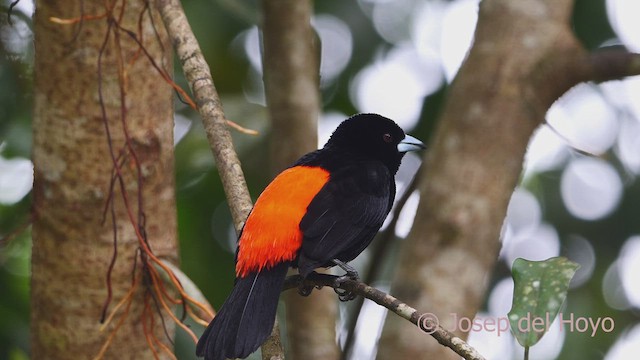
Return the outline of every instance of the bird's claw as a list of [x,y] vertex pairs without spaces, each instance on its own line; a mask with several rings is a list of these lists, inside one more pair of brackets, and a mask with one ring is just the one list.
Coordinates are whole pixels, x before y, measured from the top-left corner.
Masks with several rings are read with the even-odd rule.
[[360,279],[359,275],[356,269],[348,264],[342,261],[337,259],[333,259],[332,262],[342,269],[347,273],[339,278],[341,282],[343,282],[348,279],[354,280],[355,281],[359,281]]
[[334,284],[334,289],[335,293],[339,296],[339,300],[343,302],[351,301],[356,298],[356,294],[350,291],[340,288],[340,287],[344,282],[349,280],[353,280],[358,281],[358,275],[356,271],[355,275],[348,273],[347,274],[339,277],[335,279]]
[[353,267],[342,261],[338,259],[333,259],[332,262],[338,266],[346,272],[346,274],[337,278],[334,282],[334,291],[338,294],[340,301],[346,302],[355,299],[356,294],[350,291],[339,288],[345,281],[349,280],[358,281],[360,280],[358,272]]
[[335,288],[334,287],[334,291],[338,294],[339,300],[343,302],[347,302],[355,299],[356,298],[356,294],[352,292],[346,290]]

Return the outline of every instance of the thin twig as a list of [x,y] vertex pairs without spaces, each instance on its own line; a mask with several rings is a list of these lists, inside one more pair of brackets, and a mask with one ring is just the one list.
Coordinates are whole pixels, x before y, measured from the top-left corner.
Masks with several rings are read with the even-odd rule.
[[252,202],[240,164],[231,139],[223,109],[212,79],[209,67],[203,56],[196,38],[192,31],[179,0],[157,0],[157,6],[168,34],[180,61],[186,78],[193,93],[216,163],[230,208],[236,231],[240,231],[252,207]]
[[417,326],[420,329],[433,337],[442,345],[451,349],[459,355],[468,360],[482,360],[485,358],[476,350],[463,340],[439,325],[433,314],[421,312],[392,296],[386,293],[357,280],[347,280],[336,283],[337,276],[328,274],[321,274],[313,272],[305,280],[299,275],[294,275],[287,278],[283,287],[284,290],[293,288],[297,288],[301,285],[308,287],[322,287],[327,286],[337,289],[345,290],[367,298],[386,308]]

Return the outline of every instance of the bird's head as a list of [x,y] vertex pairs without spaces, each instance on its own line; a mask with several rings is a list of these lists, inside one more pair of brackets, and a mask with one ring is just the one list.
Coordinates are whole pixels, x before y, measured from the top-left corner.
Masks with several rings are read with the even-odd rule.
[[395,174],[403,156],[407,152],[420,150],[426,148],[420,140],[408,135],[392,120],[377,114],[357,114],[342,122],[334,132],[324,148],[336,148],[369,159],[382,161]]

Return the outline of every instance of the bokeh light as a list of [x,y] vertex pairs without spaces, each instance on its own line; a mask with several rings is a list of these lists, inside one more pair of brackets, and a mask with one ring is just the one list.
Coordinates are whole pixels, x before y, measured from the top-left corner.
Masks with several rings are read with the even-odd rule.
[[570,149],[566,140],[548,126],[543,125],[536,130],[530,141],[527,152],[525,156],[524,169],[524,177],[527,178],[537,173],[553,170],[558,168],[565,163],[570,153]]
[[[3,50],[10,54],[24,58],[28,56],[33,47],[33,33],[29,25],[24,22],[17,16],[12,16],[12,26],[3,26],[8,24],[1,23],[4,25],[0,27],[0,41],[2,42]],[[31,0],[17,1],[13,10],[15,13],[20,12],[28,17],[32,16],[34,9],[34,4]]]
[[461,65],[465,59],[472,44],[476,25],[478,17],[479,0],[458,0],[451,3],[444,15],[443,22],[441,46],[441,54],[447,82],[451,82],[457,73]]
[[614,344],[609,350],[603,360],[628,360],[637,358],[638,354],[638,350],[640,347],[640,325],[634,325],[632,328],[625,330]]
[[329,139],[331,135],[341,122],[350,116],[335,111],[331,111],[322,114],[319,120],[318,125],[318,147],[324,146]]
[[[603,239],[596,236],[610,219],[617,225],[628,226],[615,212],[624,196],[633,196],[635,178],[640,172],[640,76],[604,83],[578,85],[554,104],[546,116],[549,125],[540,126],[530,141],[524,165],[523,185],[513,192],[501,236],[503,243],[500,258],[509,267],[517,256],[538,261],[562,254],[581,265],[571,284],[571,289],[588,290],[598,295],[583,301],[591,306],[588,316],[598,316],[597,311],[626,311],[621,316],[635,317],[640,303],[640,235],[623,234],[619,239]],[[360,10],[371,20],[370,24],[348,14],[329,14],[333,5],[321,5],[328,13],[317,14],[312,22],[321,40],[321,87],[325,94],[324,112],[319,120],[319,146],[323,145],[339,123],[350,115],[342,112],[376,112],[394,119],[406,130],[413,128],[429,104],[424,100],[454,79],[472,44],[477,20],[479,0],[359,0]],[[250,64],[242,81],[244,95],[249,102],[265,105],[259,29],[255,26],[246,29],[232,41],[232,50]],[[26,153],[16,158],[14,150],[12,159],[0,158],[0,204],[10,205],[20,201],[31,189],[34,171]],[[640,51],[640,0],[606,0],[607,16],[620,41],[631,50]],[[366,301],[358,324],[354,358],[374,358],[386,310]],[[510,334],[500,337],[488,332],[471,332],[469,341],[488,359],[520,358],[523,351]],[[204,229],[226,253],[233,254],[237,238],[225,203],[220,203],[209,217],[212,229]],[[490,291],[486,313],[478,313],[479,318],[505,316],[512,303],[513,279],[504,276]],[[605,356],[607,360],[634,359],[640,344],[640,324],[624,331],[616,329],[617,341]],[[27,26],[18,22],[9,32],[5,27],[0,35],[7,50],[25,56],[32,45],[32,35]],[[548,359],[558,356],[565,335],[552,332],[532,349],[531,358]],[[419,192],[413,192],[399,216],[395,234],[402,239],[410,233],[419,201]],[[398,176],[398,199],[421,160],[411,153],[404,161]],[[206,147],[191,150],[187,161],[192,168],[213,169],[210,150]],[[174,131],[176,144],[189,130],[192,122],[178,113]],[[558,203],[548,199],[549,184],[560,189],[566,209],[548,209]],[[200,171],[177,191],[190,189],[207,180],[208,175]],[[26,14],[33,13],[33,1],[23,0],[16,6]],[[372,28],[377,34],[366,38],[370,49],[354,48]],[[620,243],[626,239],[620,251],[612,250],[615,261],[601,249]],[[576,219],[590,221],[586,230],[570,228]],[[240,153],[252,146],[242,142],[238,147]],[[366,252],[355,264],[367,263]],[[26,274],[23,270],[8,268],[12,272]],[[225,99],[225,108],[236,108]],[[343,98],[347,82],[349,98]],[[592,339],[604,343],[610,340]]]
[[533,261],[540,261],[559,256],[560,252],[560,241],[556,228],[546,223],[542,223],[530,232],[516,235],[509,241],[505,241],[503,248],[503,253],[506,264],[511,267],[514,261],[518,258],[522,258]]
[[[478,348],[486,359],[494,359],[498,360],[509,359],[522,359],[524,350],[510,332],[501,334],[501,339],[496,339],[497,332],[482,332],[478,334],[471,334],[469,341],[471,345]],[[531,348],[530,359],[555,359],[560,353],[564,344],[566,332],[562,327],[557,317],[549,327],[549,331],[544,336],[541,341]],[[508,277],[500,280],[493,288],[488,298],[488,303],[489,317],[496,319],[507,317],[512,305],[514,285],[512,277]],[[488,342],[492,346],[487,346],[483,341]],[[511,356],[504,355],[511,354]]]
[[620,279],[628,302],[635,308],[640,308],[640,235],[634,235],[625,242],[620,251],[620,255],[617,262]]
[[260,32],[257,26],[253,26],[238,35],[234,41],[238,40],[242,42],[243,50],[253,69],[254,69],[261,74],[262,72],[262,60]]
[[[567,332],[566,328],[563,328],[558,317],[556,318],[549,327],[548,331],[540,341],[530,348],[529,359],[532,360],[545,360],[556,359],[561,352]],[[515,339],[513,339],[514,345],[514,351],[512,355],[512,359],[523,359],[524,348],[520,346]]]
[[27,159],[21,158],[6,159],[0,155],[0,204],[9,205],[13,204],[19,201],[31,191],[33,180],[33,165],[31,161]]
[[394,47],[390,52],[382,56],[373,63],[359,72],[353,80],[350,89],[351,100],[360,112],[371,113],[378,113],[393,119],[404,129],[414,128],[421,113],[424,97],[436,91],[441,85],[442,81],[441,68],[437,62],[425,62],[418,55],[415,49],[408,42],[400,46]]
[[395,231],[397,236],[402,238],[406,238],[412,228],[419,202],[420,196],[417,190],[410,195],[400,213],[399,214],[399,218],[396,227]]
[[574,148],[599,156],[613,146],[618,134],[618,126],[616,114],[610,105],[595,86],[588,84],[582,84],[573,88],[552,105],[547,114],[547,122]]
[[622,284],[620,270],[619,272],[618,259],[609,266],[602,279],[602,295],[607,305],[611,308],[618,310],[627,310],[631,307],[628,301]]
[[[387,310],[371,301],[364,301],[361,312],[358,317],[358,322],[355,329],[356,337],[352,354],[358,354],[352,358],[362,359],[374,359],[376,354],[378,340],[381,334],[386,316],[387,316]],[[376,284],[375,287],[383,291],[389,292],[389,287]]]
[[380,36],[390,43],[400,43],[405,41],[409,36],[411,22],[406,20],[411,18],[417,4],[417,0],[396,0],[377,3],[373,8],[371,15],[374,27]]
[[417,9],[413,9],[413,18],[410,36],[417,53],[422,57],[426,59],[435,59],[439,62],[442,62],[441,53],[441,49],[443,18],[449,6],[450,2],[442,0],[434,0],[430,1],[424,1]]
[[610,164],[597,158],[580,157],[571,161],[564,171],[561,180],[561,196],[569,212],[576,217],[587,220],[597,220],[609,215],[617,206],[621,198],[623,188],[620,176]]
[[[321,52],[320,67],[320,73],[321,87],[325,87],[335,80],[347,66],[351,58],[353,49],[353,41],[350,29],[344,21],[332,15],[326,14],[319,14],[312,19],[312,25],[320,39]],[[236,47],[239,42],[247,59],[248,59],[253,71],[253,75],[249,77],[250,83],[247,87],[252,99],[263,97],[263,95],[257,96],[254,91],[264,91],[263,86],[255,83],[258,82],[262,85],[262,56],[261,35],[257,26],[253,26],[237,36],[232,43],[232,47]]]
[[640,14],[640,2],[636,0],[607,0],[606,5],[607,13],[612,27],[623,43],[631,50],[635,52],[640,52],[640,37],[637,36],[640,32],[640,22],[638,22],[638,14]]
[[[620,81],[622,83],[624,91],[621,95],[625,97],[627,101],[625,101],[624,106],[630,110],[632,115],[636,120],[640,120],[640,102],[636,100],[640,97],[640,76],[633,76]],[[617,93],[612,95],[617,96]]]
[[507,209],[507,213],[505,225],[507,226],[507,231],[513,234],[523,234],[530,233],[538,227],[541,221],[542,213],[540,206],[536,198],[532,193],[521,187],[518,187],[513,193]]
[[620,121],[620,131],[618,136],[618,140],[616,145],[615,152],[627,171],[637,174],[640,172],[640,123],[638,120],[624,116]]
[[316,30],[321,42],[321,56],[320,73],[321,87],[328,85],[338,77],[346,67],[350,61],[353,49],[353,41],[350,30],[344,21],[332,15],[324,14],[319,14],[312,19],[312,24]]
[[551,257],[558,256],[560,251],[560,239],[554,227],[549,224],[542,222],[541,210],[537,199],[529,192],[525,189],[519,187],[513,194],[508,207],[506,220],[503,226],[501,256],[510,268],[516,258],[523,258],[534,261],[541,260],[545,260]]
[[191,127],[192,123],[191,119],[179,113],[174,113],[174,137],[173,135],[174,142],[174,146],[180,142],[188,132]]
[[512,277],[505,277],[496,283],[492,289],[488,297],[487,307],[490,315],[495,317],[506,316],[510,310],[512,305],[513,299],[514,283]]
[[[496,316],[480,312],[474,317],[474,323],[486,328],[478,331],[473,330],[469,332],[468,343],[473,347],[488,360],[497,360],[504,359],[505,354],[511,354],[514,350],[513,337],[509,331],[498,331],[498,326],[489,325],[488,327],[492,331],[487,331],[486,321],[490,323],[498,321]],[[498,317],[506,320],[506,315],[502,314]]]
[[570,288],[576,288],[584,284],[589,280],[590,280],[595,269],[596,263],[596,256],[594,248],[590,241],[578,235],[570,235],[566,240],[564,245],[567,258],[579,264],[580,268],[576,272],[570,283]]

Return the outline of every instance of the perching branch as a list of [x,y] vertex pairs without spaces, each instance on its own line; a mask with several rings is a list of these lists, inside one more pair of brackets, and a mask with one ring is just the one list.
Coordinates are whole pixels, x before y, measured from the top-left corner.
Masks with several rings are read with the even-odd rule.
[[180,61],[185,75],[195,99],[219,172],[236,230],[240,231],[252,207],[252,203],[239,160],[234,148],[220,100],[212,79],[209,67],[203,56],[196,38],[192,31],[179,0],[157,0],[157,6],[174,48]]
[[[185,76],[194,95],[216,163],[230,209],[236,231],[240,232],[252,207],[252,203],[239,160],[234,148],[220,100],[214,85],[208,65],[203,56],[196,38],[192,31],[179,1],[175,0],[157,0],[157,6],[175,50],[182,65]],[[284,354],[281,343],[277,341],[272,341],[269,347],[277,353]],[[274,332],[279,333],[276,325]]]
[[283,288],[285,290],[296,288],[302,285],[306,287],[315,287],[320,288],[326,286],[351,292],[371,300],[384,307],[417,326],[418,328],[434,337],[440,344],[451,349],[459,355],[468,360],[481,360],[485,358],[466,342],[452,333],[440,326],[433,314],[421,312],[392,296],[382,291],[368,285],[358,280],[353,280],[349,279],[336,283],[338,276],[327,274],[321,274],[313,272],[305,280],[299,275],[290,276],[286,279]]

